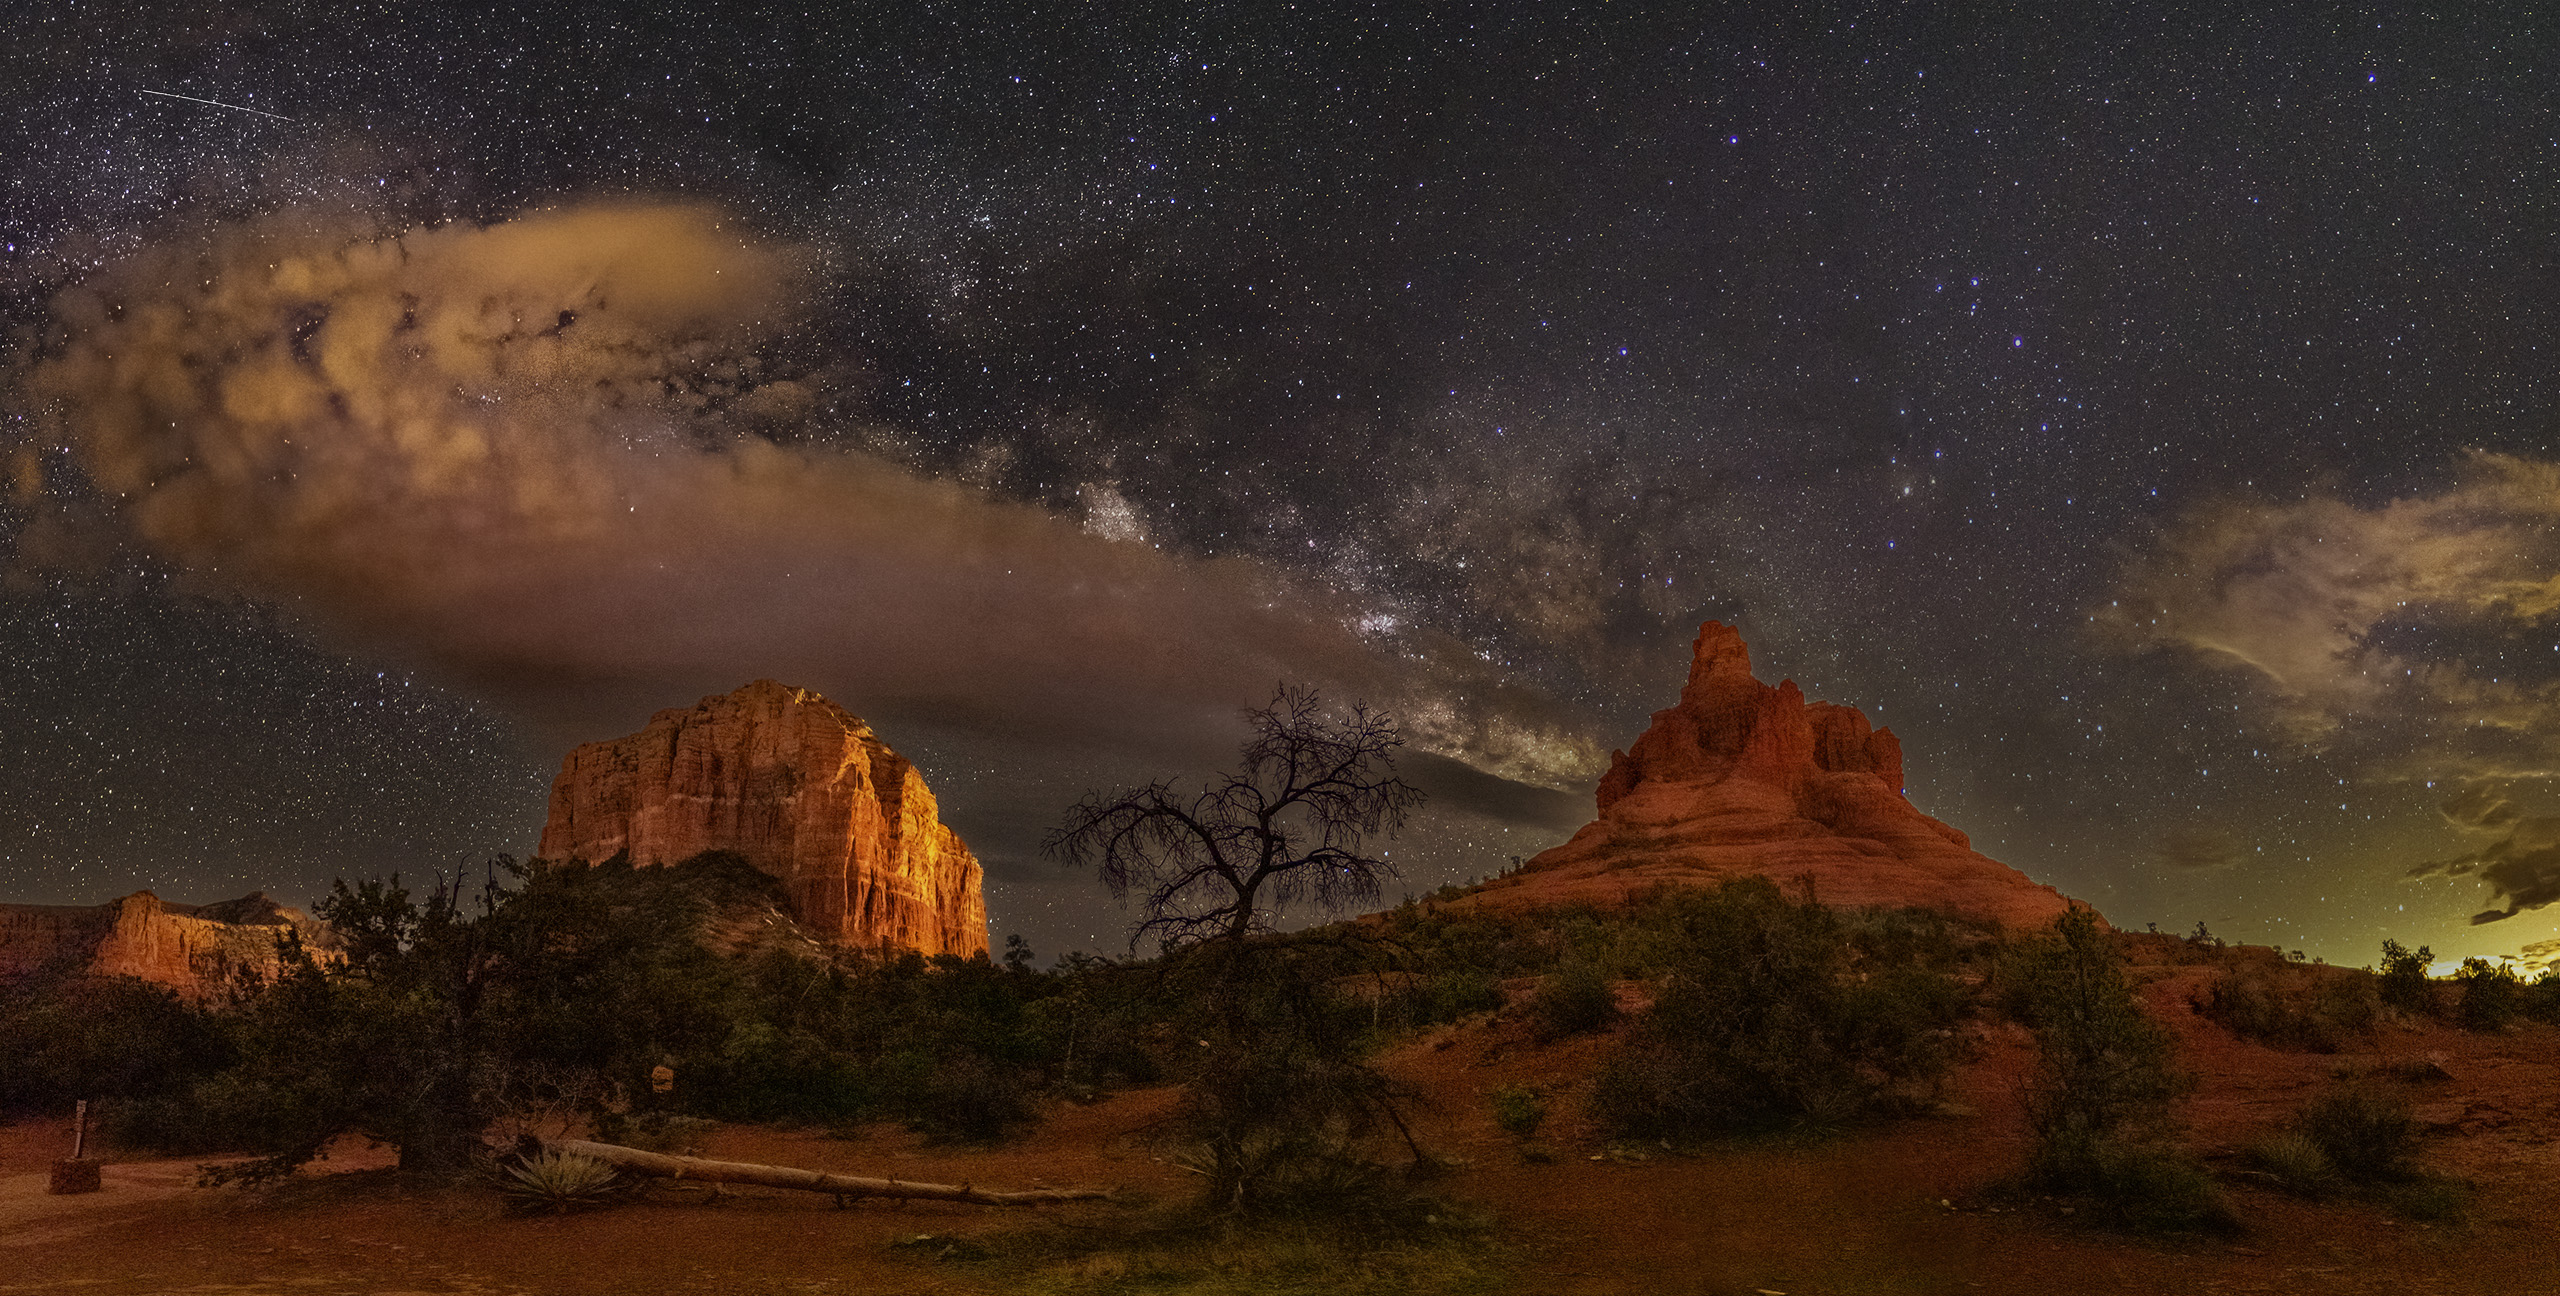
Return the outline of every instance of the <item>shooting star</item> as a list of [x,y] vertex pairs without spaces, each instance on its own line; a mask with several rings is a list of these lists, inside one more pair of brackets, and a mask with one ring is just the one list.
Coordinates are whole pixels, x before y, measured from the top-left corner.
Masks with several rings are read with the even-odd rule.
[[140,94],[199,103],[290,122],[298,120],[283,115],[225,102],[185,95],[142,89]]

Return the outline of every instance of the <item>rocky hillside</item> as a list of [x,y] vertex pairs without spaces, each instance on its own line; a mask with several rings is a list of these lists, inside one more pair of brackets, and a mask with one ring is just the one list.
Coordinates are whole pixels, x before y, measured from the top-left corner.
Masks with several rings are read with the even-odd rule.
[[665,866],[711,850],[734,851],[784,884],[798,921],[807,929],[848,946],[973,955],[988,950],[980,865],[959,837],[939,821],[937,803],[918,772],[858,718],[814,692],[762,679],[730,693],[659,712],[636,734],[577,747],[562,762],[537,854],[544,859],[599,862],[627,851],[634,864]]
[[241,974],[267,980],[279,971],[278,937],[290,928],[316,957],[334,958],[337,938],[303,912],[279,904],[260,892],[217,904],[189,905],[163,901],[143,890],[110,903],[92,906],[0,904],[0,978],[56,971],[139,978],[199,1000],[219,993]]
[[1808,702],[1792,680],[1772,687],[1754,677],[1747,648],[1736,630],[1710,620],[1701,629],[1678,705],[1659,712],[1629,750],[1617,752],[1597,791],[1598,817],[1568,840],[1482,888],[1469,902],[1494,905],[1611,902],[1655,884],[1710,885],[1742,874],[1811,881],[1824,902],[1857,906],[1920,906],[2013,928],[2044,925],[2073,902],[1972,849],[1965,834],[1919,811],[1904,798],[1902,748],[1890,730],[1875,730],[1857,708]]

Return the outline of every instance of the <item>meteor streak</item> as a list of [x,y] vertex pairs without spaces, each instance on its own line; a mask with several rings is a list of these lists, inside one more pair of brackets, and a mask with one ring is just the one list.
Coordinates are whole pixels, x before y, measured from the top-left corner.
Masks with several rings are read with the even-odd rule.
[[291,122],[297,120],[283,115],[215,100],[143,89],[140,94],[199,103]]

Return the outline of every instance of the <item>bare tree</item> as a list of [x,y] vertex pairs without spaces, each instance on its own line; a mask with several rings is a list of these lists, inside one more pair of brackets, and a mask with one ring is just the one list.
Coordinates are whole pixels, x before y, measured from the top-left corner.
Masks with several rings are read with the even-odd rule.
[[1141,894],[1145,917],[1132,934],[1132,948],[1153,931],[1166,949],[1163,984],[1200,1050],[1185,1060],[1187,1085],[1175,1121],[1200,1148],[1205,1201],[1217,1210],[1241,1214],[1291,1201],[1298,1188],[1367,1173],[1360,1143],[1382,1125],[1396,1129],[1420,1165],[1426,1159],[1398,1108],[1409,1095],[1363,1059],[1369,1017],[1335,987],[1343,943],[1247,939],[1271,927],[1280,906],[1309,903],[1330,913],[1376,897],[1394,867],[1364,851],[1372,836],[1394,834],[1423,795],[1394,774],[1393,753],[1403,743],[1392,720],[1359,704],[1330,716],[1314,691],[1281,685],[1266,705],[1243,712],[1251,731],[1238,768],[1187,794],[1166,781],[1084,798],[1043,845],[1047,854],[1073,867],[1092,867],[1117,898]]
[[1326,716],[1316,691],[1283,684],[1268,704],[1243,712],[1254,736],[1241,750],[1242,767],[1185,796],[1169,780],[1082,799],[1044,843],[1044,852],[1072,867],[1093,867],[1117,899],[1140,892],[1146,917],[1132,934],[1132,947],[1152,931],[1168,949],[1208,940],[1238,941],[1269,924],[1279,906],[1308,902],[1329,913],[1379,897],[1381,879],[1397,876],[1391,863],[1363,852],[1370,836],[1395,833],[1424,795],[1394,773],[1393,753],[1403,742],[1392,719],[1357,703],[1339,720]]

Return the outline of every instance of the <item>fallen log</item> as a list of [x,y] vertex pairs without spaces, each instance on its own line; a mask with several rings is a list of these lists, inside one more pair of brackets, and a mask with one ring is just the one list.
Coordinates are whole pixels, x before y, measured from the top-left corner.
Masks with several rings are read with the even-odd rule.
[[573,1139],[545,1141],[544,1150],[589,1158],[648,1177],[716,1183],[737,1183],[834,1194],[842,1202],[867,1197],[944,1200],[999,1206],[1025,1205],[1105,1198],[1107,1190],[1084,1188],[1053,1189],[1041,1188],[1003,1192],[980,1189],[968,1184],[950,1185],[837,1174],[773,1165],[717,1161],[649,1152],[623,1146]]

